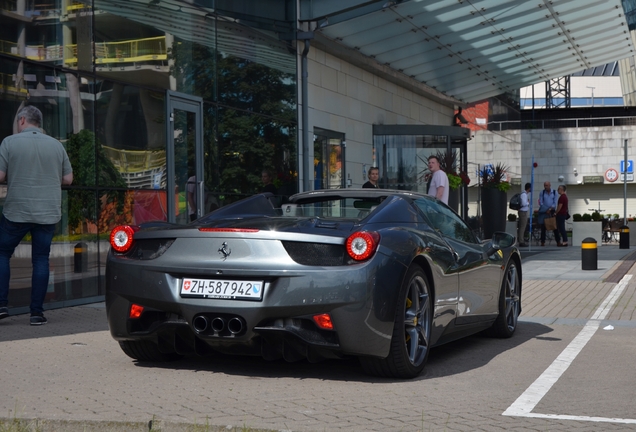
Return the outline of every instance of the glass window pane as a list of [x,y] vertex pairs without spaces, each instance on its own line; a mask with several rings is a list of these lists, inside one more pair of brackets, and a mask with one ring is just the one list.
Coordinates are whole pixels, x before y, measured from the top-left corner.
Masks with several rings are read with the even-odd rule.
[[427,184],[430,172],[428,168],[428,156],[446,151],[447,141],[447,136],[421,136],[399,135],[374,136],[374,144],[380,170],[380,186],[384,188],[415,191],[427,194]]
[[287,124],[278,120],[228,108],[220,108],[218,112],[219,191],[225,197],[234,197],[233,199],[260,192],[263,186],[261,176],[263,170],[271,170],[274,176],[274,183],[277,188],[281,202],[288,196],[296,192],[297,174],[296,127],[292,124]]

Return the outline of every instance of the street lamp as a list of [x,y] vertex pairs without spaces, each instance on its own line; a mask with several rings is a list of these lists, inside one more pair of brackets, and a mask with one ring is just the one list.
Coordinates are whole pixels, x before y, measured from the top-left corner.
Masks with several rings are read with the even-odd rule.
[[586,86],[586,87],[591,89],[591,97],[592,107],[594,107],[594,91],[595,87],[590,86]]

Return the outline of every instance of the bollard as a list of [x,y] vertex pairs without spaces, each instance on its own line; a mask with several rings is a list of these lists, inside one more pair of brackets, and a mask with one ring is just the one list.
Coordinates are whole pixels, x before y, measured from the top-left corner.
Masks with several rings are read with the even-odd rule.
[[629,227],[624,225],[620,227],[619,248],[622,249],[629,249],[630,247],[629,232]]
[[594,238],[588,237],[583,240],[581,245],[582,249],[581,257],[582,261],[582,270],[597,270],[597,257],[598,259],[597,243]]
[[74,248],[74,273],[80,273],[87,270],[88,262],[87,245],[81,242],[76,244]]

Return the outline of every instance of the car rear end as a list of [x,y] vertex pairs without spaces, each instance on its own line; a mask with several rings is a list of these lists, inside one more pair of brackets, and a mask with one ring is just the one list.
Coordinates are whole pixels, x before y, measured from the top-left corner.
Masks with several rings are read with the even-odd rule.
[[117,234],[133,237],[127,250],[118,250],[114,246],[108,257],[106,275],[106,303],[111,335],[118,341],[148,341],[156,345],[161,352],[185,354],[206,354],[217,352],[258,355],[271,359],[282,357],[292,361],[301,358],[317,359],[345,355],[377,355],[387,348],[386,335],[390,335],[392,323],[372,315],[374,281],[379,269],[400,271],[400,265],[382,253],[377,253],[379,234],[363,232],[357,220],[340,219],[337,223],[312,218],[268,217],[196,226],[141,230],[122,228],[113,232],[113,245],[117,245]]

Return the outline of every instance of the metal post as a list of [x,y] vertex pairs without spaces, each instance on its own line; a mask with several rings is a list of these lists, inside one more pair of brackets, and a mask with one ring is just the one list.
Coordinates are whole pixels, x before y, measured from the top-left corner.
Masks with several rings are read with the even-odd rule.
[[598,270],[598,256],[597,243],[594,238],[589,237],[582,240],[582,251],[581,255],[582,265],[582,270]]
[[480,238],[481,238],[483,234],[482,230],[481,209],[481,165],[477,163],[478,167],[478,176],[477,174],[478,180],[478,191],[477,206],[478,206],[477,210],[478,220],[479,232]]
[[310,48],[310,41],[313,37],[313,32],[306,32],[298,35],[298,39],[304,40],[304,48],[301,55],[301,69],[302,81],[301,86],[302,108],[302,126],[303,130],[302,149],[302,155],[298,155],[301,159],[300,164],[302,168],[302,184],[301,182],[302,191],[308,191],[314,189],[310,187],[310,165],[309,161],[310,157],[309,145],[310,137],[310,133],[308,125],[308,64],[307,55]]
[[628,164],[628,160],[627,145],[628,141],[626,138],[624,141],[624,171],[623,175],[624,179],[623,184],[624,182],[624,226],[627,226],[627,178]]
[[534,148],[533,150],[531,170],[531,186],[529,204],[529,242],[528,240],[529,247],[529,251],[532,251],[532,247],[533,225],[533,211],[534,189]]

